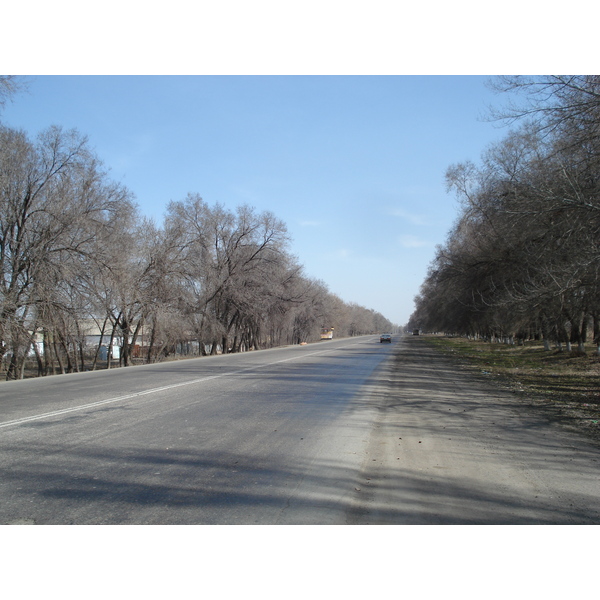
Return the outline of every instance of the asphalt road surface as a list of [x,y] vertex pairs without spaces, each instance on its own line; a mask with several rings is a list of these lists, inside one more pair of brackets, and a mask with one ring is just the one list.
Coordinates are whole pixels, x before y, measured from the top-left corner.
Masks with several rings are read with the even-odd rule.
[[492,388],[462,371],[417,338],[394,338],[393,344],[379,344],[379,337],[369,336],[271,350],[0,384],[0,524],[572,524],[600,522],[599,449],[584,438],[554,425],[538,412],[518,405],[514,396]]

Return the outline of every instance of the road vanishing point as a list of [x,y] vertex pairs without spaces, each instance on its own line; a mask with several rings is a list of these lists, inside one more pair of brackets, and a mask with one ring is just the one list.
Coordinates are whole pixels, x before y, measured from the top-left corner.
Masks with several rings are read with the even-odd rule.
[[0,524],[340,524],[600,524],[600,450],[592,441],[555,423],[534,407],[522,405],[513,393],[493,387],[452,362],[420,338],[394,336],[392,344],[379,344],[379,336],[366,336],[269,350],[0,383]]

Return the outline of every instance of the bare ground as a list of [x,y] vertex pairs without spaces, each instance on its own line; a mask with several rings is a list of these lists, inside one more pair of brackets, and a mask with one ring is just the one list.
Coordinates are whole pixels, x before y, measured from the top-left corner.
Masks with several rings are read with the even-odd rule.
[[491,375],[460,354],[440,351],[427,337],[407,337],[399,345],[385,371],[365,399],[365,406],[377,412],[347,522],[353,524],[572,524],[596,524],[600,522],[600,444],[596,439],[596,430],[580,424],[588,418],[576,414],[566,407],[520,390],[516,382]]
[[460,338],[448,338],[440,336],[422,336],[418,341],[439,349],[462,371],[493,387],[511,392],[515,397],[515,404],[538,410],[550,420],[572,431],[583,434],[592,441],[600,444],[600,358],[591,347],[585,355],[579,353],[554,350],[545,352],[541,343],[531,342],[523,347],[494,344]]

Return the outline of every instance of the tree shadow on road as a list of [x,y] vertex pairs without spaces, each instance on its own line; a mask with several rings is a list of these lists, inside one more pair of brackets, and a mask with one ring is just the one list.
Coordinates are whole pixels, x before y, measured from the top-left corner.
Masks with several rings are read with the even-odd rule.
[[[408,357],[399,352],[397,358],[371,377],[358,396],[352,393],[353,382],[327,390],[327,382],[306,364],[280,383],[284,386],[300,381],[325,388],[320,404],[313,402],[315,422],[335,418],[331,403],[337,402],[370,435],[359,470],[342,457],[321,452],[308,432],[305,451],[297,447],[286,453],[285,432],[272,432],[252,453],[180,444],[160,448],[158,440],[148,439],[112,448],[100,439],[67,445],[51,441],[50,434],[32,450],[25,442],[4,446],[13,463],[3,462],[0,473],[4,502],[0,509],[0,523],[31,521],[41,524],[570,524],[599,522],[597,449],[574,443],[570,445],[537,412],[515,411],[509,396],[489,389],[472,379],[458,376],[452,363],[426,353]],[[579,490],[567,489],[569,476],[562,487],[550,488],[543,482],[574,473],[592,484]],[[503,465],[516,462],[524,476],[536,479],[526,492],[503,471]],[[490,465],[499,471],[483,476],[455,469],[445,456],[459,462],[480,460],[480,474]],[[264,415],[268,415],[269,397],[260,400]],[[283,424],[288,416],[280,413],[270,416]],[[260,375],[245,374],[249,386]],[[420,462],[419,453],[429,453],[429,462]],[[256,413],[258,404],[242,409]],[[559,497],[549,496],[558,489]],[[476,448],[478,456],[469,456]]]

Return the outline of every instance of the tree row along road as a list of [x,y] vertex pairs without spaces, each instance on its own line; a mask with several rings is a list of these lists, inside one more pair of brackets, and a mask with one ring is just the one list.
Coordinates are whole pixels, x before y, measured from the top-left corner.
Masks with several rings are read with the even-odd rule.
[[72,524],[297,524],[596,523],[600,521],[599,449],[578,435],[564,431],[533,410],[519,405],[513,395],[491,388],[464,372],[417,337],[396,338],[391,345],[379,343],[378,337],[368,336],[307,345],[98,372],[3,383],[0,387],[0,523]]

